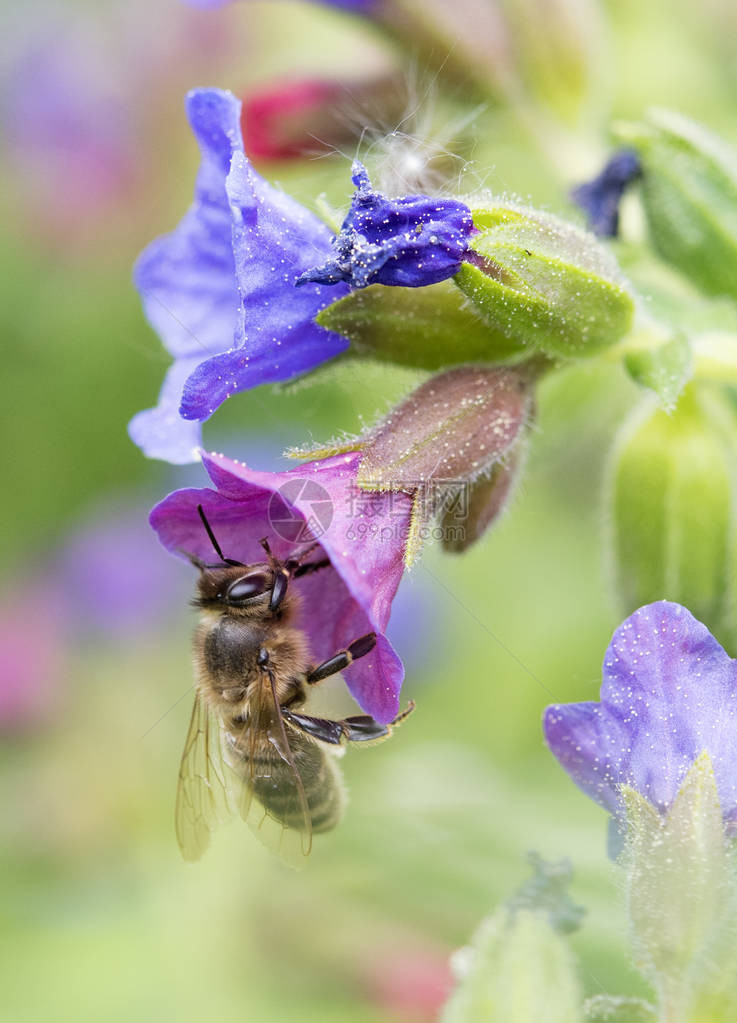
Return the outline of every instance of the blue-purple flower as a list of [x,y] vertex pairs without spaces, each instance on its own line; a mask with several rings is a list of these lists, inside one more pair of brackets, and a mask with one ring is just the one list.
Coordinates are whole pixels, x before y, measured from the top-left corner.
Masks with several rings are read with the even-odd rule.
[[604,659],[601,703],[589,702],[548,707],[544,716],[544,731],[549,748],[581,790],[618,818],[623,812],[621,786],[632,786],[662,813],[670,806],[692,764],[706,750],[714,769],[722,812],[726,820],[737,820],[737,661],[730,658],[709,631],[682,606],[662,600],[638,609],[616,630]]
[[468,250],[471,235],[476,231],[470,210],[460,201],[419,195],[391,198],[373,190],[366,168],[357,160],[353,166],[352,179],[356,188],[350,209],[333,244],[333,250],[328,259],[303,273],[296,283],[301,286],[309,282],[332,284],[344,282],[355,288],[362,288],[375,283],[392,286],[419,287],[437,283],[457,273]]
[[120,646],[158,630],[179,611],[184,594],[183,586],[189,587],[188,574],[164,555],[147,525],[144,502],[124,500],[118,494],[114,503],[105,501],[73,530],[54,559],[51,572],[40,580],[40,584],[64,596],[62,602],[76,637],[92,637]]
[[164,381],[158,407],[138,414],[130,424],[131,437],[148,455],[179,463],[193,461],[200,437],[200,424],[231,394],[260,384],[288,379],[309,370],[347,348],[348,341],[313,322],[319,311],[342,294],[313,285],[298,289],[293,286],[302,271],[330,254],[331,232],[318,218],[278,189],[273,188],[252,169],[243,152],[239,101],[229,92],[211,89],[190,92],[186,111],[203,155],[195,191],[195,202],[174,232],[153,242],[141,256],[134,272],[147,316],[175,360]]
[[624,149],[615,153],[606,164],[598,176],[591,180],[575,187],[571,192],[571,197],[585,214],[590,229],[600,237],[617,237],[619,228],[619,209],[622,198],[627,188],[642,172],[640,160],[635,151]]
[[337,240],[318,218],[284,193],[272,187],[254,171],[245,156],[240,124],[241,104],[231,93],[208,88],[188,94],[187,112],[203,156],[195,190],[195,202],[174,232],[153,242],[140,257],[134,274],[147,316],[175,359],[166,376],[157,407],[138,414],[129,426],[132,439],[150,456],[180,463],[194,460],[200,440],[200,426],[230,395],[259,385],[291,379],[340,354],[349,340],[315,323],[319,312],[354,288],[373,283],[414,287],[432,284],[457,272],[474,228],[469,210],[461,202],[417,196],[389,199],[373,191],[363,166],[353,168],[358,190]]

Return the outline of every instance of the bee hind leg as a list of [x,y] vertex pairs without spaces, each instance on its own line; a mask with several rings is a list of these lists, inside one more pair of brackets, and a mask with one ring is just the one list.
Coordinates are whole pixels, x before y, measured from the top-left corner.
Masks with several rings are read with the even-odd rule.
[[361,715],[349,717],[340,722],[344,729],[346,736],[346,741],[353,742],[368,742],[379,741],[391,735],[393,728],[405,720],[415,709],[415,702],[410,700],[405,710],[401,712],[388,724],[381,724],[368,715]]
[[339,720],[323,719],[295,713],[285,710],[282,715],[290,724],[316,739],[335,745],[344,745],[350,742],[377,742],[391,736],[393,727],[402,722],[415,708],[414,701],[410,701],[407,708],[388,724],[383,724],[367,715],[358,715]]

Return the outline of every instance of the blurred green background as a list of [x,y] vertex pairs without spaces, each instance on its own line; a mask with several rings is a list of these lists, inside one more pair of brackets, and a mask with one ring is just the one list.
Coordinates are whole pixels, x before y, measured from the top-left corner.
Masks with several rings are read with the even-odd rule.
[[[441,997],[450,953],[466,941],[482,917],[527,878],[526,850],[575,863],[574,898],[589,910],[573,941],[587,994],[642,990],[626,956],[617,878],[605,852],[605,815],[574,788],[542,744],[539,716],[547,703],[596,698],[604,649],[619,618],[609,594],[600,491],[608,447],[636,392],[615,364],[567,369],[542,387],[526,478],[508,516],[483,543],[459,559],[430,550],[404,583],[395,643],[407,662],[406,696],[417,700],[417,712],[389,743],[343,760],[352,803],[338,831],[317,841],[308,869],[296,875],[272,860],[240,824],[222,830],[204,861],[183,864],[173,834],[174,783],[190,710],[190,571],[160,551],[144,525],[148,507],[172,488],[205,482],[201,470],[147,462],[126,437],[126,422],[155,399],[168,358],[143,318],[130,278],[134,257],[155,234],[172,228],[190,201],[198,157],[183,116],[182,95],[194,85],[219,85],[241,94],[274,75],[355,71],[384,59],[378,35],[359,21],[309,3],[241,3],[207,14],[170,1],[20,4],[4,2],[4,103],[7,122],[2,186],[3,456],[0,724],[2,998],[4,1019],[143,1020],[429,1021]],[[609,116],[635,116],[653,102],[680,109],[735,141],[736,17],[731,3],[613,0],[599,9],[603,30],[594,58],[596,107],[575,130],[566,127],[554,173],[509,111],[489,107],[475,121],[469,178],[567,214],[566,187],[598,168]],[[413,382],[412,375],[346,363],[297,386],[238,395],[205,427],[205,442],[261,468],[280,468],[279,450],[360,428]],[[348,161],[341,155],[261,169],[308,205],[322,192],[339,208],[348,199]]]

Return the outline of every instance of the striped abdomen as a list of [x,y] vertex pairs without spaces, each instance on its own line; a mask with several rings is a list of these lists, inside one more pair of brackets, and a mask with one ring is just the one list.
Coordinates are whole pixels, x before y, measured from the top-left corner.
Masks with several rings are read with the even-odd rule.
[[[345,803],[345,795],[341,775],[333,757],[324,751],[316,742],[295,730],[289,729],[289,742],[291,751],[301,779],[311,818],[313,832],[323,832],[333,829],[341,819]],[[250,784],[254,794],[270,815],[288,828],[304,830],[304,816],[297,783],[291,766],[278,755],[269,742],[257,745],[250,768]]]

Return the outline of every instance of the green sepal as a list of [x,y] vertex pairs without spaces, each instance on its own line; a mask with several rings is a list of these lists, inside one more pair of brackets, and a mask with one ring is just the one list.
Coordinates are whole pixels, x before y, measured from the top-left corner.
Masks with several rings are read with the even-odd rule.
[[474,308],[464,301],[449,281],[422,288],[405,288],[374,285],[354,291],[326,308],[317,317],[318,324],[347,338],[351,343],[350,354],[422,369],[433,370],[468,362],[501,362],[518,353],[519,346],[502,332],[491,328]]
[[720,139],[695,122],[671,111],[652,109],[643,123],[614,125],[614,135],[618,140],[636,149],[643,165],[642,196],[653,246],[664,261],[677,268],[696,286],[709,295],[727,295],[737,299],[737,154]]
[[480,233],[471,239],[475,258],[465,262],[453,280],[481,311],[492,328],[507,338],[522,353],[541,352],[552,358],[580,358],[595,354],[619,341],[630,329],[634,313],[634,300],[611,255],[589,234],[550,215],[510,204],[483,207],[471,205],[473,217]]
[[735,868],[735,851],[725,829],[713,767],[708,752],[704,751],[691,767],[670,807],[662,815],[636,790],[626,787],[623,791],[626,814],[627,845],[625,859],[626,891],[635,961],[659,994],[660,1019],[672,1019],[692,1023],[731,1023],[737,1016],[737,966],[733,951],[737,933],[737,872]]
[[691,964],[706,948],[711,932],[719,920],[726,892],[727,876],[727,850],[715,778],[709,754],[704,751],[691,767],[667,813],[663,816],[635,789],[625,785],[623,792],[627,823],[626,866],[628,910],[637,963],[657,986],[681,984]]

